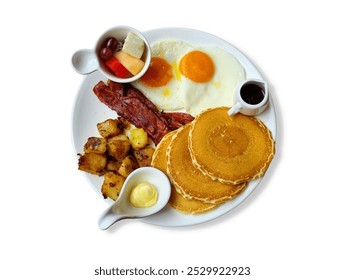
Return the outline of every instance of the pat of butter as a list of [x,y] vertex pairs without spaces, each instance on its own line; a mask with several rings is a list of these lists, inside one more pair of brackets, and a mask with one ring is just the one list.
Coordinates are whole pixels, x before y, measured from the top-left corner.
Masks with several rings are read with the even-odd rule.
[[121,50],[121,51],[115,53],[115,58],[129,71],[132,75],[136,75],[140,72],[144,65],[144,63],[142,60],[132,56]]
[[134,187],[131,191],[129,198],[130,202],[134,207],[143,208],[150,207],[156,204],[158,196],[158,194],[157,190],[155,186],[147,182],[143,182]]

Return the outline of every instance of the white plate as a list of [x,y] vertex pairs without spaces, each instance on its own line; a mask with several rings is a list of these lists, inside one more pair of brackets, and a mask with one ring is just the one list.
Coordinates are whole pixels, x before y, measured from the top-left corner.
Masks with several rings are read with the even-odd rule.
[[[93,86],[101,80],[106,81],[106,79],[100,72],[95,72],[86,76],[79,89],[75,102],[72,121],[73,139],[74,146],[76,153],[82,153],[84,144],[89,136],[99,136],[96,126],[96,124],[110,118],[115,118],[117,114],[99,101],[93,92]],[[212,45],[223,49],[235,56],[240,62],[246,71],[247,78],[262,78],[259,72],[246,56],[233,46],[227,42],[213,35],[201,31],[188,29],[176,28],[164,28],[143,32],[150,43],[165,38],[172,38],[179,39],[191,44],[199,45]],[[193,215],[181,214],[168,205],[162,211],[155,215],[142,219],[142,221],[153,224],[163,226],[184,226],[193,225],[209,221],[228,213],[246,199],[254,190],[262,179],[258,179],[249,183],[246,189],[234,199],[221,205],[214,210],[203,214]],[[270,104],[267,110],[258,116],[266,125],[271,130],[274,140],[276,137],[276,117],[272,98],[271,96]],[[84,173],[88,181],[99,196],[103,199],[100,189],[103,181],[102,177]],[[104,200],[110,204],[113,202],[109,200]]]

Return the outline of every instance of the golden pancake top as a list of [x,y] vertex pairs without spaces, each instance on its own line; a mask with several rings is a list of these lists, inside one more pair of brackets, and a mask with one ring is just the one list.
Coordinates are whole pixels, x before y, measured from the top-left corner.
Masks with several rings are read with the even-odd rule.
[[[170,198],[169,203],[172,207],[181,212],[189,214],[199,214],[213,209],[218,206],[214,204],[204,203],[196,200],[184,198],[182,195],[177,192],[173,185],[171,189],[171,194]],[[151,164],[154,167],[159,169],[167,175],[167,149],[171,141],[173,136],[178,132],[176,130],[172,132],[164,136],[164,137],[158,145],[154,153]]]
[[275,154],[275,144],[270,131],[262,122],[254,117],[245,116],[241,114],[237,114],[230,116],[226,113],[230,108],[223,107],[206,110],[198,116],[193,122],[189,135],[189,148],[193,163],[203,174],[211,178],[227,184],[236,184],[261,177],[266,171]]
[[167,169],[170,180],[174,184],[177,191],[187,198],[192,198],[204,202],[218,204],[231,199],[245,188],[246,182],[238,185],[228,185],[212,179],[210,177],[206,176],[198,169],[193,165],[191,156],[188,147],[188,137],[192,124],[190,123],[180,128],[175,135],[173,135],[172,140],[168,148],[168,160]]

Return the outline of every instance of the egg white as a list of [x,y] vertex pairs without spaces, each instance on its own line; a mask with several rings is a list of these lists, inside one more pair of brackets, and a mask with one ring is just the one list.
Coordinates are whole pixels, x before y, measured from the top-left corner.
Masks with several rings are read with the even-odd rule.
[[178,69],[178,64],[181,58],[186,53],[193,49],[191,46],[184,42],[179,40],[170,39],[166,39],[153,43],[151,46],[152,57],[159,57],[164,59],[172,66],[173,72],[173,76],[171,80],[166,85],[159,87],[150,87],[146,85],[139,80],[133,83],[134,87],[138,89],[161,110],[168,110],[166,111],[176,110],[184,108],[184,96],[181,75]]
[[183,101],[186,112],[194,116],[198,115],[200,113],[205,109],[223,106],[233,106],[233,98],[239,83],[245,80],[246,76],[245,70],[236,58],[229,53],[219,48],[208,46],[198,48],[198,50],[203,51],[211,57],[215,66],[215,73],[210,81],[203,83],[197,83],[182,75],[181,76],[183,87]]

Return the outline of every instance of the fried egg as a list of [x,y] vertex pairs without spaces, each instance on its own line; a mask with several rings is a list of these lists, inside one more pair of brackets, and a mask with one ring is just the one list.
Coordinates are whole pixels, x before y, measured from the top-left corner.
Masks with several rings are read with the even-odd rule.
[[200,113],[205,109],[223,106],[233,107],[233,98],[236,90],[239,83],[245,80],[246,76],[245,70],[236,58],[229,53],[219,48],[209,46],[205,46],[193,50],[185,54],[180,60],[179,67],[183,88],[183,101],[186,112],[194,116]]
[[182,109],[184,108],[184,97],[181,76],[178,68],[178,64],[181,58],[193,48],[192,46],[182,41],[171,39],[167,40],[163,40],[156,42],[151,45],[151,49],[152,57],[150,66],[147,71],[141,79],[133,83],[133,86],[138,89],[161,110],[169,110],[167,111]]

